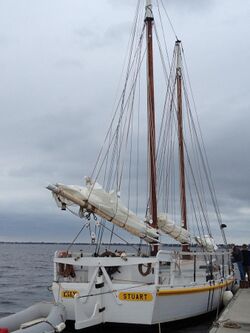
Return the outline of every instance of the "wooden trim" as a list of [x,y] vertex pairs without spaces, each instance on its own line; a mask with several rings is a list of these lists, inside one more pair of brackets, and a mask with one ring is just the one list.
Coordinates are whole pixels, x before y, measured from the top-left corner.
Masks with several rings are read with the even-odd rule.
[[204,286],[194,287],[180,288],[176,288],[165,290],[160,290],[157,292],[157,296],[167,296],[181,294],[185,294],[196,293],[205,292],[211,290],[220,289],[218,288],[223,288],[233,283],[233,281],[235,280],[231,279],[224,282],[218,283],[214,285],[208,286],[209,285]]

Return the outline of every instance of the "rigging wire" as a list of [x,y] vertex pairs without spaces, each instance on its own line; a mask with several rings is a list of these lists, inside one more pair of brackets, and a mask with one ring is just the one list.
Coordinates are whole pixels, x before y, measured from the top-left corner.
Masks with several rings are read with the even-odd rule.
[[84,298],[96,296],[108,294],[116,293],[122,290],[122,291],[135,289],[141,287],[150,285],[153,283],[142,283],[140,284],[135,286],[127,287],[123,287],[120,289],[115,289],[107,291],[100,292],[91,294],[81,295],[77,297],[79,298]]
[[[132,189],[131,176],[134,169],[136,170],[137,178],[135,185],[137,197],[136,202],[136,214],[138,210],[139,185],[139,134],[137,134],[137,142],[136,147],[133,146],[134,126],[136,97],[138,100],[137,128],[139,129],[139,111],[141,106],[140,99],[141,92],[140,87],[141,83],[140,71],[146,52],[143,48],[143,39],[145,31],[145,22],[141,31],[138,28],[140,0],[138,0],[136,13],[130,39],[130,47],[127,55],[128,63],[125,75],[125,84],[118,102],[109,128],[98,156],[91,176],[93,183],[89,195],[90,196],[97,180],[104,169],[103,182],[106,192],[113,188],[118,192],[124,184],[125,163],[127,168],[128,180],[125,184],[128,192],[127,206],[128,212],[131,204],[131,193]],[[175,96],[175,55],[175,51],[171,64],[168,52],[164,31],[163,21],[159,9],[160,1],[176,39],[178,39],[162,0],[157,0],[159,16],[164,45],[164,50],[161,44],[159,33],[154,25],[154,29],[157,42],[166,85],[166,91],[162,111],[162,119],[158,139],[158,148],[156,153],[158,180],[157,197],[161,196],[162,206],[167,213],[170,209],[175,217],[176,214],[175,192],[176,184],[171,175],[175,173],[176,120],[174,116],[177,111]],[[211,236],[211,231],[208,219],[205,185],[208,186],[219,224],[221,226],[221,218],[207,157],[198,119],[185,58],[182,46],[182,54],[192,97],[198,125],[198,133],[195,125],[195,121],[188,98],[188,92],[186,88],[186,80],[183,70],[183,83],[188,130],[191,134],[190,145],[195,156],[195,161],[191,164],[191,154],[188,143],[184,140],[184,147],[189,169],[185,171],[190,197],[190,204],[193,208],[196,225],[199,234],[205,234],[205,228]],[[106,225],[105,219],[101,219],[96,246],[96,253],[99,253],[105,230],[110,232],[109,244],[111,244],[114,235],[127,242],[115,233],[115,224],[110,230]],[[204,183],[201,165],[204,169],[206,183]],[[131,162],[135,154],[136,158],[136,166]],[[224,231],[221,227],[223,238],[226,244]],[[198,182],[193,175],[198,172]],[[165,59],[167,55],[169,75]],[[118,123],[115,128],[114,124],[118,117]],[[118,207],[118,195],[115,207]],[[138,36],[139,43],[135,42]],[[116,208],[114,216],[118,213]],[[170,200],[172,195],[175,200]],[[195,188],[195,194],[192,193]],[[89,231],[91,232],[89,223]]]
[[[205,222],[207,230],[210,236],[211,236],[211,233],[205,210],[203,206],[203,203],[202,198],[200,193],[200,189],[197,182],[195,175],[195,170],[194,172],[193,166],[191,162],[191,159],[186,140],[184,140],[184,148],[186,155],[186,159],[188,163],[189,167],[189,171],[192,178],[193,183],[196,190],[196,194],[201,212]],[[187,108],[188,103],[188,99],[186,94],[185,93],[185,84],[183,72],[182,70],[182,81],[184,89],[185,98],[186,106]],[[191,145],[192,143],[192,134],[191,136]],[[186,177],[187,175],[187,168],[186,170]],[[185,113],[188,115],[188,112]]]
[[[190,165],[190,169],[193,169],[192,173],[193,175],[196,173],[198,177],[194,179],[197,185],[197,189],[200,188],[200,191],[197,190],[197,195],[199,195],[199,199],[201,210],[203,211],[204,217],[209,235],[211,236],[211,230],[208,222],[209,220],[207,211],[207,207],[205,195],[205,191],[202,176],[199,156],[201,158],[198,151],[197,150],[197,141],[193,142],[196,137],[192,136],[195,131],[195,127],[191,128],[192,124],[190,123],[192,118],[192,114],[190,109],[188,106],[187,111],[187,116],[190,133],[191,143],[193,151],[194,151],[193,158],[194,163],[196,163],[196,167],[192,165],[191,162],[191,157],[189,156]],[[185,98],[187,99],[187,98],[185,90],[184,89]],[[189,103],[188,102],[186,99],[186,103]],[[195,171],[194,172],[194,167],[195,167]],[[198,182],[199,180],[199,184],[198,186]]]
[[[195,185],[196,191],[198,197],[198,201],[203,212],[203,219],[197,217],[196,212],[195,214],[196,218],[196,222],[204,219],[209,234],[211,235],[211,231],[208,222],[208,217],[205,209],[204,208],[205,202],[204,187],[201,176],[199,164],[200,164],[199,159],[197,161],[199,177],[202,191],[200,195],[199,193],[198,186],[197,182]],[[187,96],[187,91],[184,83],[184,90],[186,107],[188,112],[187,112],[189,127],[189,131],[191,134],[191,140],[194,152],[198,153],[194,139],[192,135],[191,127],[193,127],[194,133],[199,145],[199,141],[195,131],[195,128],[193,120],[192,116],[191,109]],[[185,144],[185,151],[188,156],[188,160],[189,168],[191,169],[193,168],[189,154],[186,141]],[[190,182],[188,181],[190,196],[192,205],[195,210],[194,200],[191,189]],[[165,153],[166,149],[162,149],[161,155],[158,156],[159,159],[158,164],[161,165],[161,160],[165,157]],[[162,141],[161,144],[164,148],[167,147],[166,142]],[[165,123],[164,118],[164,114],[161,122],[162,128]],[[194,172],[195,171],[191,171],[191,175],[193,175],[193,181],[195,181]],[[176,106],[171,105],[170,110],[173,108],[176,110]],[[170,71],[169,82],[171,81],[171,69]],[[172,88],[172,98],[173,100],[174,91]],[[167,137],[166,132],[161,135]],[[166,125],[164,125],[165,129],[168,128]],[[204,228],[203,230],[203,236],[205,233]],[[201,234],[200,230],[197,231]],[[168,99],[166,97],[165,101]],[[198,230],[198,222],[197,225]],[[161,174],[161,172],[158,173]],[[161,53],[161,48],[160,51]],[[184,78],[185,80],[185,75]],[[161,129],[160,132],[161,134]],[[160,187],[159,190],[160,192]]]
[[[213,183],[211,171],[207,155],[204,141],[198,116],[196,105],[194,98],[194,96],[191,85],[190,78],[186,61],[185,56],[184,49],[182,50],[185,68],[187,75],[190,91],[193,103],[196,116],[196,119],[198,126],[199,135],[201,140],[199,142],[198,140],[198,148],[199,148],[202,159],[202,163],[204,168],[207,181],[211,195],[211,199],[212,199],[217,218],[220,228],[223,240],[226,246],[227,242],[224,230],[221,226],[222,224],[222,220],[220,212],[217,198],[215,188]],[[198,137],[198,134],[195,135]]]
[[[180,39],[177,37],[177,33],[176,33],[173,25],[170,18],[164,5],[163,0],[160,0],[164,11],[169,23],[173,33],[177,41],[178,40]],[[158,2],[158,0],[157,0],[157,4]],[[159,6],[158,7],[159,9]]]
[[[121,109],[120,114],[118,121],[118,125],[109,143],[108,154],[105,155],[102,163],[96,177],[97,178],[100,171],[102,167],[104,161],[106,161],[106,167],[108,164],[112,167],[109,171],[109,175],[107,179],[106,188],[109,189],[111,188],[111,181],[114,167],[116,166],[116,176],[117,182],[116,189],[119,190],[120,189],[121,181],[118,182],[118,178],[120,165],[121,152],[118,148],[123,140],[122,138],[125,134],[121,134],[126,132],[125,127],[120,132],[118,135],[122,122],[125,109],[129,107],[130,103],[130,99],[131,93],[133,97],[132,100],[134,99],[136,80],[135,79],[126,101],[125,99],[129,76],[134,66],[138,69],[134,71],[135,78],[139,72],[141,59],[141,48],[142,38],[145,27],[144,24],[139,40],[139,44],[135,50],[135,54],[133,59],[133,54],[132,50],[134,47],[134,43],[136,32],[136,26],[138,22],[139,10],[138,12],[139,6],[138,4],[134,25],[132,33],[132,40],[129,54],[129,58],[126,77],[125,84],[119,103],[117,103],[121,105],[120,108]],[[112,156],[110,162],[108,162],[110,150],[112,142],[114,142]],[[129,128],[131,122],[125,120],[124,126],[128,126]],[[114,231],[114,226],[113,226],[110,239],[110,243],[112,240],[112,235]],[[100,238],[102,238],[103,232],[100,234]],[[112,127],[110,127],[109,131],[112,132]],[[122,170],[120,171],[120,178],[122,174]],[[132,103],[131,110],[133,109],[133,101]],[[128,136],[126,141],[128,143]],[[139,61],[139,65],[135,65],[138,63]],[[131,119],[131,116],[128,118]],[[118,112],[118,106],[117,109]],[[118,206],[118,200],[117,203]]]
[[68,247],[66,251],[68,252],[75,242],[76,240],[79,236],[83,230],[86,226],[87,224],[88,226],[89,222],[86,222],[81,228],[80,230],[75,237]]
[[[111,141],[110,139],[110,144],[109,144],[106,152],[103,158],[96,176],[95,177],[94,183],[95,183],[100,174],[100,173],[105,162],[106,161],[109,154],[111,148],[111,144],[112,144],[116,136],[116,131],[112,136]],[[116,129],[117,131],[120,127],[123,114],[122,112],[118,121],[118,125],[117,125]],[[133,91],[133,85],[129,93],[129,95],[126,102],[126,107],[129,102],[129,98],[130,98]],[[102,152],[101,152],[98,157],[98,160],[100,160],[101,154]],[[145,51],[142,58],[143,61],[145,55]],[[107,136],[106,134],[105,141],[107,141]],[[92,191],[92,189],[89,194],[90,197]],[[102,150],[103,152],[103,150],[105,146],[103,145]],[[92,172],[91,178],[93,177],[93,173]],[[112,129],[112,127],[110,127],[110,131]],[[137,71],[137,75],[139,75],[139,74]],[[138,71],[139,71],[140,68],[138,68]],[[110,134],[112,132],[109,132],[109,133]],[[113,118],[112,122],[114,120]],[[140,65],[141,67],[141,64]],[[118,187],[119,189],[119,186]]]
[[140,158],[139,160],[140,152],[140,146],[139,142],[140,134],[140,103],[141,89],[140,91],[141,85],[141,77],[139,73],[138,80],[138,97],[137,116],[137,132],[136,151],[136,207],[135,211],[137,215],[138,213],[138,208],[139,202],[138,204],[139,198],[139,176]]
[[[124,143],[123,162],[121,162],[122,149],[118,149],[118,144],[115,148],[113,152],[115,157],[116,151],[118,152],[117,159],[118,161],[117,166],[117,170],[116,172],[118,176],[118,165],[120,165],[121,163],[120,179],[118,183],[117,190],[120,190],[122,181],[122,177],[125,163],[126,155],[126,150],[128,146],[129,140],[129,132],[130,134],[130,148],[129,152],[130,152],[129,162],[128,193],[128,211],[127,218],[128,218],[130,202],[129,204],[130,197],[131,179],[132,152],[132,146],[133,124],[133,110],[137,81],[138,75],[140,71],[140,67],[142,62],[141,55],[141,51],[135,52],[138,58],[135,64],[137,63],[136,68],[134,72],[134,78],[132,81],[132,88],[130,92],[131,100],[129,98],[126,104],[127,110],[131,110],[127,114],[124,124],[124,128],[122,130],[122,135],[120,139],[120,144]],[[112,176],[112,171],[110,171],[110,180]],[[114,162],[110,164],[114,166]],[[117,201],[117,208],[118,206],[118,199]],[[112,236],[110,239],[112,240]],[[139,39],[142,40],[142,38]],[[117,130],[118,132],[118,127]],[[141,46],[140,49],[141,50]]]
[[[129,243],[126,239],[114,232],[114,235],[121,240],[126,244],[133,248],[138,252],[139,252],[140,247],[141,249],[141,244],[138,244],[138,246],[136,246],[133,244]],[[104,229],[108,230],[109,232],[113,231],[105,225],[103,225]],[[145,246],[147,245],[149,244],[145,244]],[[143,240],[142,238],[141,241]],[[158,243],[160,243],[159,241]]]
[[[167,57],[169,69],[171,67],[170,64],[170,59],[169,55],[166,41],[165,36],[166,35],[164,29],[162,17],[159,4],[159,0],[157,0],[157,6],[158,12],[161,28],[164,44],[165,49]],[[176,35],[175,37],[177,38]],[[155,29],[156,31],[156,28]]]
[[[138,20],[139,10],[140,4],[140,0],[138,0],[137,5],[135,16],[134,18],[134,22],[130,37],[131,42],[130,40],[129,44],[131,44],[131,49],[134,43],[135,33],[136,23]],[[116,108],[106,135],[104,139],[104,143],[106,142],[110,132],[111,131],[117,114],[119,109],[120,102],[122,102],[123,94],[122,92],[122,94],[117,104],[117,106]],[[104,149],[105,145],[103,144],[98,155],[97,159],[92,172],[91,177],[92,178],[93,178],[97,168]],[[127,72],[125,81],[125,85],[123,91],[124,93],[125,86],[126,88],[126,83],[128,79],[130,70],[129,66],[131,62],[130,55],[131,57],[131,50],[129,52],[129,58]],[[125,65],[125,60],[126,58],[125,56],[124,63]]]

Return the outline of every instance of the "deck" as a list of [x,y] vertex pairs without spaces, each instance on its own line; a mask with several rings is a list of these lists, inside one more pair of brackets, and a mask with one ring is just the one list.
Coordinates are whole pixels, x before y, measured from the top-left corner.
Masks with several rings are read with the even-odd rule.
[[209,333],[228,333],[233,331],[238,333],[250,331],[250,288],[246,289],[239,289],[238,291],[228,305],[221,314],[218,320],[214,323],[212,328],[210,329]]

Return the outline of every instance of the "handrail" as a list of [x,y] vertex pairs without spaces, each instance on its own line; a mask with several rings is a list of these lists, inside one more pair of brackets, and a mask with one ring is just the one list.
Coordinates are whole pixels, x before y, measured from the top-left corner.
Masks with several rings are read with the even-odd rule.
[[227,254],[230,254],[230,251],[212,252],[206,252],[188,251],[177,251],[165,250],[161,250],[157,253],[156,257],[159,257],[160,254],[170,254],[187,255],[198,256],[198,255],[202,256],[206,255],[211,256],[209,255],[220,256]]

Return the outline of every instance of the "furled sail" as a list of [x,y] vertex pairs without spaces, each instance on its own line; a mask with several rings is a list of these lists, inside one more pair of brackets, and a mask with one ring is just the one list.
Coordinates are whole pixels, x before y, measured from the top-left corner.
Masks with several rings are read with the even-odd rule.
[[[150,243],[158,242],[159,234],[157,230],[146,223],[126,207],[122,203],[120,199],[114,191],[108,192],[105,191],[99,183],[94,183],[87,177],[86,186],[82,187],[74,185],[66,185],[62,184],[50,185],[47,188],[52,191],[53,196],[59,208],[64,208],[71,205],[79,205],[79,216],[83,217],[85,212],[88,213],[94,213],[122,228],[134,235],[143,239],[147,242]],[[207,235],[203,238],[197,237],[192,237],[190,233],[185,229],[177,225],[166,216],[168,214],[160,213],[157,219],[158,227],[161,232],[168,235],[179,242],[190,244],[192,243],[192,239],[209,251],[213,251],[217,249],[213,239]]]
[[218,250],[217,244],[216,246],[214,239],[210,236],[208,235],[204,235],[204,237],[195,237],[196,242],[203,247],[206,251],[210,252],[214,252],[214,251]]
[[84,212],[84,211],[94,213],[107,220],[126,230],[132,234],[141,238],[142,238],[149,243],[157,242],[158,237],[158,233],[156,229],[147,224],[122,204],[117,194],[113,191],[109,193],[107,192],[97,183],[92,184],[88,178],[86,187],[82,187],[73,185],[62,185],[64,184],[49,185],[47,188],[52,191],[54,197],[59,207],[66,207],[64,206],[75,204],[80,206],[79,215],[81,218]]
[[190,244],[191,242],[191,236],[189,232],[185,229],[180,226],[177,225],[172,221],[168,219],[167,214],[164,214],[162,213],[158,215],[158,219],[157,220],[159,229],[181,243],[186,243]]

